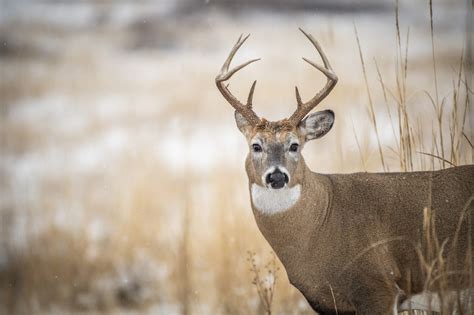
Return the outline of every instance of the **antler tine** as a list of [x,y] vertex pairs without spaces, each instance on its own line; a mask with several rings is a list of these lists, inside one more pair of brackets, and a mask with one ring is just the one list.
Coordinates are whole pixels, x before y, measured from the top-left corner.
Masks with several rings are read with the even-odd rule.
[[238,71],[250,64],[261,59],[259,58],[250,60],[244,63],[229,70],[230,64],[234,56],[238,50],[248,38],[251,35],[249,34],[244,37],[241,35],[232,49],[226,60],[223,65],[220,72],[215,79],[217,87],[226,100],[234,107],[236,111],[243,115],[251,125],[255,126],[260,120],[259,118],[252,109],[252,101],[256,83],[256,81],[253,83],[249,93],[246,105],[242,104],[230,91],[227,85],[223,83],[228,80]]
[[338,80],[337,76],[334,72],[329,62],[320,45],[313,36],[307,33],[303,29],[299,28],[302,33],[306,36],[316,49],[321,57],[324,67],[309,60],[303,57],[304,62],[305,61],[323,73],[327,78],[327,82],[323,89],[318,92],[314,97],[307,102],[303,103],[297,87],[295,87],[295,90],[297,102],[297,108],[290,118],[290,122],[296,125],[315,107],[330,93],[336,84]]
[[250,34],[246,35],[242,40],[243,34],[241,34],[238,39],[236,43],[233,47],[226,60],[223,65],[221,69],[221,73],[224,73],[228,71],[230,64],[233,58],[238,50],[248,38],[249,38]]
[[252,108],[253,102],[253,96],[257,81],[255,80],[252,85],[247,99],[247,106],[248,108]]
[[327,68],[332,70],[332,69],[329,62],[320,45],[311,34],[306,33],[302,28],[299,28],[299,29],[310,41],[315,47],[320,55],[323,61],[324,66]]
[[242,64],[236,67],[235,67],[229,71],[225,72],[221,74],[220,81],[225,81],[231,78],[235,73],[248,65],[252,63],[260,60],[260,58],[256,58],[258,59],[253,59]]
[[295,91],[297,102],[297,109],[301,107],[303,104],[299,91],[297,86],[295,86]]

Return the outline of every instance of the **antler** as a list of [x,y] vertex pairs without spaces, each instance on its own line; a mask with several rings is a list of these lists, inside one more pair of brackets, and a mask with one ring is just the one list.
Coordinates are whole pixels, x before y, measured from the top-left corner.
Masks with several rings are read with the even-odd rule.
[[256,61],[260,60],[260,58],[251,60],[244,63],[230,70],[229,69],[230,64],[234,56],[237,51],[247,39],[251,35],[249,34],[243,38],[240,36],[237,42],[232,49],[215,80],[217,87],[226,100],[234,107],[236,111],[243,115],[252,126],[255,126],[260,120],[252,108],[252,101],[255,88],[256,84],[256,81],[254,81],[251,87],[246,104],[242,104],[235,96],[233,96],[228,87],[224,82],[230,79],[235,73],[243,68],[248,65]]
[[303,29],[299,28],[302,33],[307,37],[317,50],[323,61],[324,67],[313,62],[303,57],[304,62],[305,61],[323,73],[327,78],[327,82],[323,89],[317,93],[314,97],[307,102],[303,103],[297,87],[295,87],[296,96],[297,102],[297,109],[288,120],[294,125],[298,125],[299,122],[315,107],[328,95],[337,83],[338,79],[331,66],[319,43],[313,37],[313,36],[307,33]]

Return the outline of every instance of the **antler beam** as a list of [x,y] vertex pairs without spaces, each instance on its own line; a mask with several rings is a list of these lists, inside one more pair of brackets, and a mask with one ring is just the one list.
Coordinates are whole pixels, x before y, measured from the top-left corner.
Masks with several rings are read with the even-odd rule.
[[324,67],[313,62],[303,57],[304,62],[305,61],[323,73],[327,78],[327,82],[323,89],[318,92],[314,97],[307,102],[303,103],[297,87],[295,87],[295,90],[297,102],[297,108],[296,110],[289,119],[292,124],[296,125],[314,108],[329,94],[336,84],[338,80],[337,76],[334,72],[329,62],[320,45],[313,36],[307,33],[300,28],[300,31],[306,36],[316,49],[321,57],[324,65]]
[[261,59],[260,58],[251,60],[244,63],[229,70],[229,67],[232,60],[237,51],[243,44],[247,40],[250,34],[244,37],[241,35],[237,42],[234,46],[222,67],[220,72],[215,79],[217,87],[226,100],[235,108],[235,110],[244,116],[251,125],[254,126],[259,123],[260,119],[252,109],[252,101],[255,88],[256,84],[255,80],[252,85],[245,105],[238,100],[230,91],[225,83],[225,81],[229,80],[235,73],[248,65]]

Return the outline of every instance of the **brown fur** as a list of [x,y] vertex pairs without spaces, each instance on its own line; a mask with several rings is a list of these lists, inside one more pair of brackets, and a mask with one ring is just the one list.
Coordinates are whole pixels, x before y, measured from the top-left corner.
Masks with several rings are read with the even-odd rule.
[[[324,175],[311,172],[302,161],[304,167],[301,171],[302,194],[300,200],[290,209],[285,212],[271,215],[262,215],[257,209],[253,209],[259,228],[285,266],[289,279],[304,295],[314,309],[322,314],[335,314],[336,305],[339,314],[382,314],[388,313],[401,289],[406,293],[420,293],[425,283],[418,256],[414,248],[423,237],[423,208],[431,206],[436,213],[437,233],[440,242],[453,239],[462,210],[472,213],[474,204],[465,205],[474,193],[474,165],[462,166],[434,172],[392,173],[365,173]],[[464,219],[457,244],[446,243],[446,253],[453,261],[452,269],[463,269],[466,255],[473,250],[468,247],[468,221]],[[458,278],[452,284],[464,285]],[[247,158],[247,172],[252,169]]]
[[263,133],[276,134],[274,133],[293,131],[295,130],[295,126],[291,124],[289,120],[288,119],[284,119],[276,122],[271,122],[267,120],[263,117],[258,124],[254,127],[254,133],[259,133],[259,132]]

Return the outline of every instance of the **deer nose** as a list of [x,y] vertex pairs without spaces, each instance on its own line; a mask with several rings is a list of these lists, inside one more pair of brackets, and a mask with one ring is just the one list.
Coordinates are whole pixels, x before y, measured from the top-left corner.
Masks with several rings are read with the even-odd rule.
[[273,172],[268,174],[266,177],[266,183],[271,185],[271,187],[276,189],[283,188],[285,184],[289,181],[288,175],[282,172],[277,168]]

